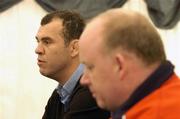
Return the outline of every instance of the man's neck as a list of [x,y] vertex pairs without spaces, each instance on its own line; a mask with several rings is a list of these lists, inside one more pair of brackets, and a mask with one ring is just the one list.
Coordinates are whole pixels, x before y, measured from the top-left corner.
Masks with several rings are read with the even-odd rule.
[[73,61],[70,65],[69,63],[68,66],[64,72],[60,72],[62,73],[56,78],[58,80],[55,80],[59,82],[59,84],[64,85],[69,79],[74,72],[78,67],[80,63],[78,62],[80,61],[75,61],[77,60]]

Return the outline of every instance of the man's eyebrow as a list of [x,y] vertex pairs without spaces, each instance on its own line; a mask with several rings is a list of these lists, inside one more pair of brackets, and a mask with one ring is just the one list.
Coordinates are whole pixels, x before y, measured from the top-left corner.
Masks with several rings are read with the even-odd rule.
[[81,64],[85,65],[83,66],[93,67],[95,66],[84,61],[81,61]]
[[40,40],[51,40],[53,38],[48,37],[44,37]]
[[[43,40],[41,41],[47,40],[51,40],[53,38],[49,37],[44,37],[40,39]],[[39,39],[36,35],[35,37],[38,41]]]
[[89,66],[89,64],[88,63],[84,61],[80,61],[82,65],[83,64],[85,67]]

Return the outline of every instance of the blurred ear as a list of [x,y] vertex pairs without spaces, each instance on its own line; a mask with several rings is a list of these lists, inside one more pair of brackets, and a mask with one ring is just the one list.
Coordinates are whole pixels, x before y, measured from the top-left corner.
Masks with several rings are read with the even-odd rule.
[[116,62],[116,67],[117,65],[116,70],[119,76],[119,79],[123,79],[124,73],[126,68],[125,67],[125,58],[121,53],[117,53],[119,54],[116,54],[115,58]]
[[79,45],[78,44],[79,40],[75,39],[76,40],[72,40],[69,45],[70,51],[71,56],[74,57],[78,55],[79,53]]

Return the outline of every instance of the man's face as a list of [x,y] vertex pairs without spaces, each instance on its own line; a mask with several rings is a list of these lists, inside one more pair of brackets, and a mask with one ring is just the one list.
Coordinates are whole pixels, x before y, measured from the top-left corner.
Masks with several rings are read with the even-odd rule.
[[38,61],[37,63],[40,69],[39,70],[41,74],[50,78],[56,79],[59,75],[64,73],[70,61],[70,55],[68,46],[65,46],[64,39],[62,33],[63,28],[62,23],[62,21],[58,19],[55,19],[49,23],[40,27],[37,33],[36,37],[38,44],[36,49],[35,51],[37,55],[38,53]]
[[117,100],[117,92],[116,88],[119,87],[118,76],[119,75],[116,71],[117,67],[116,63],[113,58],[113,54],[107,54],[104,49],[103,42],[103,31],[97,26],[100,24],[95,24],[91,25],[91,23],[85,30],[82,35],[80,39],[79,46],[80,44],[80,61],[85,65],[85,69],[84,74],[81,80],[81,84],[84,85],[88,86],[94,98],[96,99],[97,103],[101,108],[110,109],[114,106]]

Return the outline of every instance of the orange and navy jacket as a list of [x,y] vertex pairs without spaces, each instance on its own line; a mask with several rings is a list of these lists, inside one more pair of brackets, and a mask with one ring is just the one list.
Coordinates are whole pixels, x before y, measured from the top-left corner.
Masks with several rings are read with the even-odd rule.
[[165,61],[167,62],[162,63],[158,69],[154,72],[152,74],[142,85],[138,87],[128,100],[117,110],[114,112],[112,112],[112,119],[180,119],[180,80],[174,72],[174,67],[169,61]]

